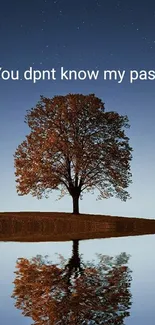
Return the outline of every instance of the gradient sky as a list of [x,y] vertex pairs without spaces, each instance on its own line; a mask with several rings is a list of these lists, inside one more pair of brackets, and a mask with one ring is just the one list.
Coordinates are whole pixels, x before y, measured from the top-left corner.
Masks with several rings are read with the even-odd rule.
[[[62,66],[66,69],[75,69],[80,70],[97,69],[101,72],[108,69],[123,70],[155,70],[155,1],[149,1],[82,0],[32,0],[14,1],[6,0],[1,2],[0,19],[0,68],[10,70],[20,70],[21,73],[31,66],[35,69],[44,70],[58,69]],[[16,81],[0,79],[0,151],[1,155],[0,164],[1,179],[0,194],[0,211],[72,211],[72,203],[70,198],[66,197],[59,201],[55,201],[58,193],[53,192],[49,199],[38,200],[30,196],[19,197],[16,192],[13,155],[17,146],[25,139],[25,135],[30,132],[24,121],[26,110],[36,105],[40,95],[51,97],[55,95],[64,95],[68,93],[81,93],[85,94],[94,93],[104,101],[106,110],[114,110],[121,114],[128,115],[131,127],[128,132],[130,143],[134,149],[132,165],[133,183],[128,190],[133,198],[125,203],[115,199],[96,201],[96,196],[86,194],[80,204],[80,211],[84,213],[108,214],[154,218],[155,182],[155,81],[137,81],[130,85],[128,77],[120,84],[116,81],[106,81],[100,78],[96,81],[63,81],[58,78],[54,81],[50,80],[38,81],[35,85],[32,81],[20,80]]]

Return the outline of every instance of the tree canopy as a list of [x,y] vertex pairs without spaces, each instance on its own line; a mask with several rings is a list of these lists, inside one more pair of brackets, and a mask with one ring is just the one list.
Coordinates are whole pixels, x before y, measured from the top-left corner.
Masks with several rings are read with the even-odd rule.
[[62,195],[69,193],[73,199],[73,212],[78,214],[79,210],[78,204],[79,198],[84,192],[98,190],[99,198],[108,198],[114,196],[119,198],[125,201],[129,196],[127,189],[131,181],[130,162],[132,158],[132,149],[129,144],[129,139],[125,133],[125,128],[129,127],[128,117],[120,115],[116,112],[112,111],[105,112],[104,102],[93,94],[88,95],[76,94],[69,94],[65,96],[56,96],[52,98],[48,98],[41,96],[40,100],[35,107],[27,111],[25,121],[31,130],[30,134],[26,136],[26,138],[17,148],[14,156],[15,162],[15,171],[17,186],[17,191],[20,195],[31,194],[38,197],[47,196],[52,190],[59,189]]

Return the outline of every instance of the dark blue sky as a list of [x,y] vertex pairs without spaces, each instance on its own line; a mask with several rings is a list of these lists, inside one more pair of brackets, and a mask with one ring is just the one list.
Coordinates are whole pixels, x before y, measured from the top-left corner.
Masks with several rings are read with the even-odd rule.
[[56,81],[49,80],[39,81],[34,85],[32,81],[20,80],[16,81],[0,79],[0,147],[1,157],[0,161],[1,181],[0,191],[1,203],[1,211],[23,210],[72,211],[71,200],[67,197],[55,203],[56,192],[47,200],[38,201],[30,196],[18,197],[16,193],[13,163],[13,155],[17,146],[21,143],[29,132],[28,128],[24,123],[24,118],[26,111],[35,105],[41,95],[50,97],[70,93],[81,93],[85,94],[94,93],[104,101],[107,110],[114,110],[122,114],[127,114],[130,120],[131,128],[128,133],[134,150],[132,166],[133,178],[133,184],[129,190],[133,199],[125,203],[114,199],[96,202],[95,197],[86,195],[81,203],[81,212],[148,217],[154,217],[155,175],[155,81],[137,81],[131,85],[127,77],[120,85],[117,81],[104,81],[101,76],[103,70],[111,69],[120,70],[147,70],[155,70],[155,1],[147,1],[83,0],[75,1],[67,0],[22,0],[7,0],[1,3],[0,18],[0,67],[4,70],[19,70],[21,74],[31,66],[35,69],[43,70],[55,68],[59,71],[61,65],[66,69],[84,70],[89,69],[99,69],[101,74],[97,81],[62,81],[58,77]]

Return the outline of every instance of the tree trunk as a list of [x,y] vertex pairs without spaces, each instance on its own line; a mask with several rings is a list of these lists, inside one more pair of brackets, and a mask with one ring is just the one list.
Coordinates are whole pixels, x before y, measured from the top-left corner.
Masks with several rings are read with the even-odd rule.
[[72,248],[73,255],[72,253],[73,259],[77,261],[79,258],[79,240],[77,239],[75,240],[73,240],[73,250]]
[[76,195],[72,197],[73,199],[73,214],[79,214],[79,197],[80,196]]

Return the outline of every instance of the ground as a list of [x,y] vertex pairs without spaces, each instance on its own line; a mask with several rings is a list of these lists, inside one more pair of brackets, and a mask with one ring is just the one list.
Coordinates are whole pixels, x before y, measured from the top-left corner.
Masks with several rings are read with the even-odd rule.
[[54,212],[33,212],[0,212],[0,241],[19,241],[26,242],[49,241],[68,241],[76,239],[82,240],[86,239],[103,238],[129,236],[148,234],[155,234],[155,220],[149,219],[135,218],[101,215],[93,215],[85,214],[73,215],[72,213]]

